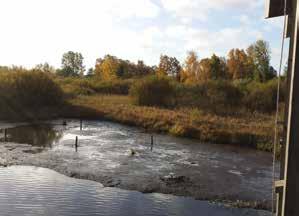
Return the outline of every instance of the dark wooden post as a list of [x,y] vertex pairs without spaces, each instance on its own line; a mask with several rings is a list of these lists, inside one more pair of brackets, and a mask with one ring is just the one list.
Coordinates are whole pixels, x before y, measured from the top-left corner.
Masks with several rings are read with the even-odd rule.
[[153,151],[154,141],[153,135],[151,135],[151,151]]
[[82,119],[80,119],[80,131],[82,131]]
[[78,147],[78,136],[76,136],[75,143],[75,149],[77,153]]

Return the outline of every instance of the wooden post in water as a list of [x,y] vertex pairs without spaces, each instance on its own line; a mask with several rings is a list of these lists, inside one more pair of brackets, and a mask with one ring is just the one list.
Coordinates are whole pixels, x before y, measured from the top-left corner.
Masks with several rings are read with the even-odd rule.
[[82,131],[82,119],[80,119],[80,131]]
[[153,151],[154,142],[153,135],[151,135],[151,151]]
[[78,136],[76,136],[75,143],[75,149],[77,153],[78,147]]

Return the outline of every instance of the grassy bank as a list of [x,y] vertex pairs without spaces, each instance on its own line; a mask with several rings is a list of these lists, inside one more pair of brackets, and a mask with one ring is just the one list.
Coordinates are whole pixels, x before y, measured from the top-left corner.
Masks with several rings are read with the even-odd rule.
[[63,78],[33,70],[29,71],[20,69],[5,69],[0,72],[0,119],[12,121],[32,121],[59,118],[73,118],[104,119],[144,128],[150,131],[166,133],[176,136],[194,138],[204,142],[231,144],[246,146],[267,151],[272,151],[272,142],[274,119],[272,114],[275,107],[275,80],[265,84],[247,83],[234,83],[226,81],[212,81],[190,85],[184,85],[170,78],[148,77],[139,79],[104,81],[86,78]]
[[126,124],[145,128],[151,131],[167,133],[177,136],[184,137],[195,138],[201,141],[222,144],[233,144],[251,147],[267,151],[271,151],[272,147],[271,143],[273,134],[273,117],[270,115],[254,114],[256,115],[245,115],[237,117],[225,117],[207,113],[198,109],[171,109],[132,105],[130,97],[117,95],[93,95],[91,96],[80,96],[69,100],[69,107],[63,115],[65,117],[94,119],[95,118],[102,118]]

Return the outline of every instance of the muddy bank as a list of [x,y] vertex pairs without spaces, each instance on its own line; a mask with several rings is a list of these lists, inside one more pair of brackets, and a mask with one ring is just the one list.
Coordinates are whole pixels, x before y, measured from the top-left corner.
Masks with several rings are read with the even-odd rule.
[[[50,126],[42,127],[43,132],[38,131],[40,127],[31,128],[22,136],[35,138],[22,143],[21,140],[12,139],[15,135],[20,136],[20,131],[27,131],[23,127],[18,131],[8,130],[9,142],[0,143],[0,164],[8,166],[15,165],[28,165],[49,168],[68,176],[72,177],[97,181],[108,187],[115,187],[148,193],[157,192],[161,193],[195,197],[195,199],[225,201],[243,207],[253,207],[262,209],[269,208],[271,197],[271,154],[250,149],[199,143],[195,140],[176,138],[168,136],[155,134],[153,151],[150,150],[150,134],[144,133],[138,129],[108,122],[87,121],[83,125],[83,131],[80,131],[79,121],[69,121],[67,126],[63,126],[60,121],[50,122]],[[76,135],[79,139],[78,153],[75,151],[74,144]],[[35,134],[44,134],[42,137],[34,137]]]

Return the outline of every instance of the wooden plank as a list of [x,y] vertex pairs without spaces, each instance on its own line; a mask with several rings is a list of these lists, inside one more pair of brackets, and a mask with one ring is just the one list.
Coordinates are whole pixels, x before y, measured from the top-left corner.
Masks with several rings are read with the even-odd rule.
[[291,36],[292,47],[293,49],[292,62],[290,74],[290,82],[288,112],[288,120],[287,135],[285,157],[285,164],[284,175],[285,185],[283,193],[282,208],[282,216],[299,216],[299,209],[298,207],[299,199],[299,136],[298,129],[299,131],[299,45],[299,5],[297,0],[292,0],[292,3],[294,10],[291,15],[294,25],[293,33]]
[[287,18],[286,27],[285,38],[290,38],[291,34],[292,34],[291,31],[291,27],[292,23],[290,22],[292,21],[288,15]]
[[[295,21],[294,14],[290,13],[287,18],[288,18],[287,23],[287,37],[290,37],[289,52],[287,76],[287,88],[285,89],[287,93],[286,95],[285,102],[284,120],[286,124],[284,125],[282,137],[283,141],[281,150],[280,171],[280,178],[282,181],[285,177],[286,161],[286,146],[287,136],[289,124],[288,125],[289,115],[289,108],[288,110],[290,99],[290,95],[291,77],[293,61],[294,45],[295,41],[293,40],[295,25]],[[284,196],[285,184],[283,188],[279,187],[275,190],[277,194],[278,198],[276,199],[277,203],[277,207],[276,216],[281,216],[284,214],[282,213]],[[287,0],[293,2],[293,4],[297,4],[292,0]]]
[[[266,13],[265,11],[266,18],[270,18],[282,16],[284,15],[284,8],[285,0],[266,0]],[[287,15],[289,14],[291,9],[291,5],[290,0],[287,0]]]
[[285,183],[284,184],[284,180],[280,180],[275,182],[275,186],[276,188],[280,187],[284,187]]

